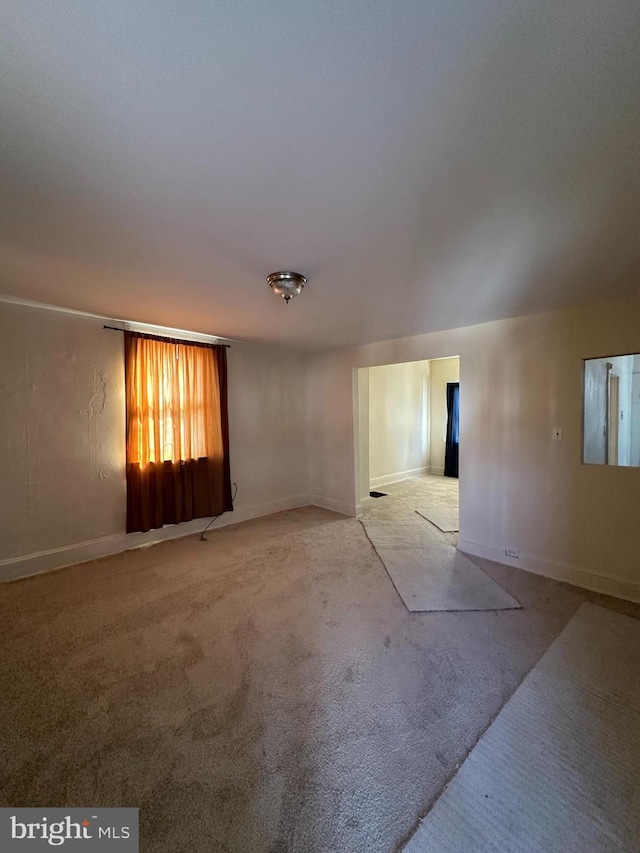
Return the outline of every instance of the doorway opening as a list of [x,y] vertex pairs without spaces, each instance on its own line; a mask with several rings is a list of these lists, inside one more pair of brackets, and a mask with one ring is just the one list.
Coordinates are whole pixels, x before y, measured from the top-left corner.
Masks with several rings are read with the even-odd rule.
[[[447,535],[455,536],[459,525],[460,368],[460,360],[457,356],[356,369],[354,402],[356,454],[357,511],[359,515],[376,518],[416,520],[420,514]],[[384,494],[374,500],[371,493]]]

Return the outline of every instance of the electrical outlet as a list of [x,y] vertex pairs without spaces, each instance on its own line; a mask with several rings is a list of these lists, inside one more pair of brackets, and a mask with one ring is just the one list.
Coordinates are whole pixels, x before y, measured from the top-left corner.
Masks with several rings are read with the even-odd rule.
[[314,493],[317,494],[321,494],[321,488],[319,487],[315,487],[314,489]]
[[510,557],[517,558],[519,558],[519,549],[513,548],[506,548],[505,550],[505,554]]
[[563,428],[559,427],[555,427],[553,430],[553,440],[558,441],[562,441],[563,439]]

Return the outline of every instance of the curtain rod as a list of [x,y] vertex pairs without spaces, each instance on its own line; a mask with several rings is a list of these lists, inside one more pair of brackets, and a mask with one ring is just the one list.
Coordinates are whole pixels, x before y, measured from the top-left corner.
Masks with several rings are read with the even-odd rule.
[[[136,334],[146,337],[156,338],[160,340],[165,339],[170,342],[180,340],[169,336],[148,334],[146,333],[105,325],[103,325],[103,329],[113,330],[122,332],[131,331]],[[229,344],[213,343],[201,341],[183,340],[180,343],[197,345],[222,346],[228,348],[232,346]]]

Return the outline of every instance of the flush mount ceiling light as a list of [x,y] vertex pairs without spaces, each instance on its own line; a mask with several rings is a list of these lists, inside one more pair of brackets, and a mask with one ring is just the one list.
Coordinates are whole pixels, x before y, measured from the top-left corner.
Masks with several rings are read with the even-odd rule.
[[305,277],[299,273],[287,271],[281,271],[270,274],[266,280],[274,293],[284,298],[287,304],[292,297],[299,294],[307,281]]

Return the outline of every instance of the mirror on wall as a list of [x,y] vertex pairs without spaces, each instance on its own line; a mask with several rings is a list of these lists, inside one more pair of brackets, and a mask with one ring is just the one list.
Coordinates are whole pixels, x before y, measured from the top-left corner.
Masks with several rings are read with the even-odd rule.
[[622,466],[640,466],[640,354],[634,354],[584,360],[584,418],[583,463]]

